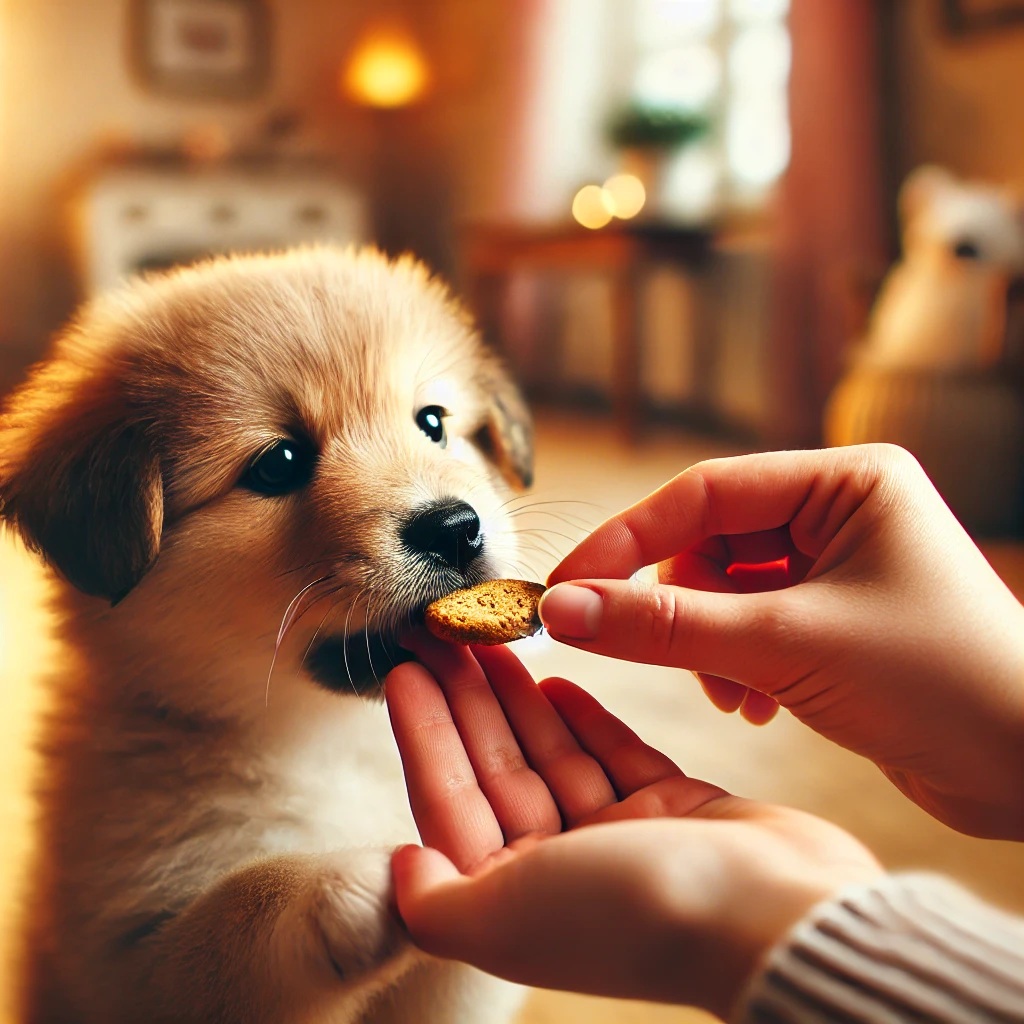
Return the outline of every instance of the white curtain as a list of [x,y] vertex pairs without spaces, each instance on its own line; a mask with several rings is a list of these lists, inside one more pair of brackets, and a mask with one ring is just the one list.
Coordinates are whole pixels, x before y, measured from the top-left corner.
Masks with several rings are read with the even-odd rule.
[[632,40],[631,7],[629,0],[544,0],[534,23],[529,60],[530,95],[526,96],[520,167],[510,199],[512,216],[528,220],[565,219],[575,190],[612,172],[615,159],[602,140],[602,124],[613,98],[623,92],[623,79],[629,72]]

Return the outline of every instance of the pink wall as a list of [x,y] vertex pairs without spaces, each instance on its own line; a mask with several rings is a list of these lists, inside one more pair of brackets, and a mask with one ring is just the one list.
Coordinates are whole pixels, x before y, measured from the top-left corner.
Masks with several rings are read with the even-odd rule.
[[824,401],[842,369],[843,351],[848,341],[843,291],[852,276],[885,265],[888,257],[882,182],[878,29],[877,4],[887,0],[845,0],[841,3],[823,3],[818,0],[792,0],[790,21],[793,43],[791,83],[792,158],[778,195],[774,311],[772,330],[773,402],[769,440],[778,445],[816,444]]

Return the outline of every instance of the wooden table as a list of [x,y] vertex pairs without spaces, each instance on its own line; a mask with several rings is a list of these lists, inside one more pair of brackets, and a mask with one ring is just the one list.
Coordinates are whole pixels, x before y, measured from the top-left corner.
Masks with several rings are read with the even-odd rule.
[[[603,229],[589,230],[573,224],[545,225],[475,225],[464,228],[461,237],[465,294],[484,331],[496,333],[501,344],[500,310],[505,287],[513,274],[523,271],[541,271],[568,274],[585,272],[606,274],[611,281],[614,355],[612,389],[613,410],[622,432],[631,439],[637,435],[642,411],[640,369],[643,328],[638,294],[644,276],[654,265],[667,263],[685,268],[690,275],[702,275],[710,261],[712,234],[705,230],[638,222],[618,222]],[[708,363],[707,333],[698,323],[693,333],[698,371]]]

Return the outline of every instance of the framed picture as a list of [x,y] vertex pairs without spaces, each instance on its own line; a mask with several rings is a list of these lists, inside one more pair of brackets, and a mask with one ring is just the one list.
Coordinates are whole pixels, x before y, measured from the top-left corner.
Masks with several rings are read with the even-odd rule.
[[133,0],[131,12],[131,57],[135,71],[145,86],[154,91],[178,96],[219,98],[246,98],[257,94],[265,87],[269,74],[269,18],[262,0]]
[[941,0],[947,26],[953,34],[961,35],[1004,28],[1013,25],[1024,27],[1024,0]]

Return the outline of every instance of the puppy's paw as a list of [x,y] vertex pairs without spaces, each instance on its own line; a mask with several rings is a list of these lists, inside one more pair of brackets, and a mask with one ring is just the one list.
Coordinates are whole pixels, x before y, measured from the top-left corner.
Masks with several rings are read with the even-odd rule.
[[314,913],[335,970],[346,981],[353,981],[361,975],[386,965],[393,966],[411,949],[401,924],[390,908],[391,877],[389,849],[354,849],[332,855],[317,883],[313,896]]

